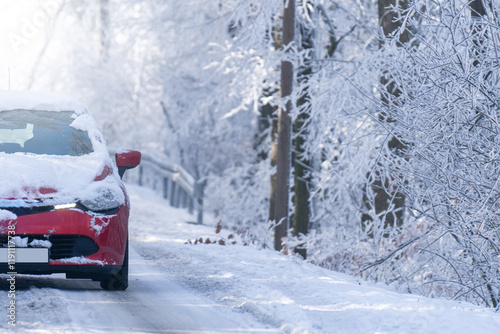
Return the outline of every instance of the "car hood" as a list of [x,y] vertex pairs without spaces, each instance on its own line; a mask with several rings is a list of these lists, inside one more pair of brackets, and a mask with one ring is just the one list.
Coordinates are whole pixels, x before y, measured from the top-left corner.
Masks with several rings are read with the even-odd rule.
[[95,187],[94,183],[110,183],[118,187],[109,157],[96,153],[77,157],[27,154],[12,154],[0,153],[0,198],[7,199],[57,199],[57,201],[73,201],[88,193],[90,188]]

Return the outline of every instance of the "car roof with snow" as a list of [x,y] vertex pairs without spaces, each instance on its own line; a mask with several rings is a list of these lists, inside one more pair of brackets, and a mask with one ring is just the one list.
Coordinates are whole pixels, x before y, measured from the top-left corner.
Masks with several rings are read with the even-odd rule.
[[45,110],[50,111],[73,111],[78,115],[85,113],[88,113],[87,108],[83,103],[69,96],[63,94],[46,92],[24,91],[0,91],[0,111],[21,109],[43,111]]

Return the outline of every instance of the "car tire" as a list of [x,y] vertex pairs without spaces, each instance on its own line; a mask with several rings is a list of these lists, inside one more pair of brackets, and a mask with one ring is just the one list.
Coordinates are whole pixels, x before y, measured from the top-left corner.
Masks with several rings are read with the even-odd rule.
[[129,247],[128,236],[127,241],[124,259],[122,267],[112,278],[103,280],[99,283],[104,290],[113,291],[122,291],[127,289],[128,285],[128,257]]

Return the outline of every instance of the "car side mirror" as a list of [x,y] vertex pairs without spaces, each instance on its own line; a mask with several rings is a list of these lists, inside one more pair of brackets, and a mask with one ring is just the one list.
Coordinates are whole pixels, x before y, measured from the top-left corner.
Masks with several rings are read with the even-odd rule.
[[116,165],[117,165],[120,178],[122,178],[126,170],[134,168],[140,164],[141,160],[141,154],[139,151],[129,150],[123,150],[116,153],[115,154]]

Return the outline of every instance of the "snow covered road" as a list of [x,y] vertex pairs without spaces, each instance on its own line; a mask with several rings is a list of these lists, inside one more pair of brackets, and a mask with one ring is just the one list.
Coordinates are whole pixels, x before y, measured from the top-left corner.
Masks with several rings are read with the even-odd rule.
[[[16,332],[39,333],[230,333],[249,332],[244,328],[250,328],[252,333],[268,333],[276,331],[261,330],[256,322],[247,320],[248,316],[233,312],[187,290],[150,266],[133,250],[130,261],[131,266],[130,287],[126,292],[108,292],[101,290],[98,283],[85,280],[66,280],[63,276],[57,275],[41,277],[33,276],[18,277],[16,287],[18,291],[17,324],[12,330]],[[7,290],[7,284],[2,280],[1,290]],[[1,328],[9,328],[5,322]]]
[[[84,280],[66,280],[61,275],[43,276],[18,276],[16,282],[17,326],[9,329],[7,318],[0,322],[0,332],[37,333],[295,333],[499,333],[500,314],[468,304],[394,293],[381,285],[375,285],[317,267],[291,257],[282,256],[275,252],[242,245],[238,239],[236,245],[202,244],[190,244],[185,241],[199,238],[228,241],[228,230],[217,234],[214,227],[189,224],[194,218],[183,211],[170,208],[166,202],[147,189],[129,186],[132,203],[130,234],[130,286],[125,292],[109,292],[101,290],[98,283]],[[8,306],[6,275],[0,281],[0,302],[4,308]]]

